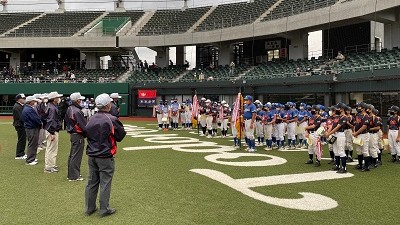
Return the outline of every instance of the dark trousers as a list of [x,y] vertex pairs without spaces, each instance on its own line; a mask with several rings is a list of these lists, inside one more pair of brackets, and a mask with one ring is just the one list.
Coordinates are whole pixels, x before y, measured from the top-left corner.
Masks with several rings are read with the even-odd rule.
[[100,185],[100,193],[99,197],[100,209],[100,214],[103,214],[107,212],[109,208],[109,201],[111,189],[111,185],[114,172],[114,158],[100,158],[88,157],[89,175],[87,185],[85,191],[85,208],[86,212],[90,212],[96,210],[96,201],[98,190]]
[[24,127],[15,127],[15,129],[17,132],[18,139],[16,147],[16,157],[21,157],[25,155],[26,139],[26,132]]
[[80,170],[83,153],[84,147],[84,137],[81,135],[76,133],[72,133],[71,135],[70,133],[70,138],[71,146],[70,153],[68,161],[68,173],[67,177],[72,180],[79,178],[80,174]]
[[33,129],[26,129],[26,135],[28,140],[27,157],[26,162],[29,163],[34,161],[36,157],[38,145],[39,133],[39,129],[37,128]]

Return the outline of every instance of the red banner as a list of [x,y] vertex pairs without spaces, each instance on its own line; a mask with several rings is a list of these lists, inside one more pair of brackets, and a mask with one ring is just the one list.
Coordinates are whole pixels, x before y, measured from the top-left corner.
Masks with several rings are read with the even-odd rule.
[[156,99],[156,90],[138,90],[138,98],[141,99]]

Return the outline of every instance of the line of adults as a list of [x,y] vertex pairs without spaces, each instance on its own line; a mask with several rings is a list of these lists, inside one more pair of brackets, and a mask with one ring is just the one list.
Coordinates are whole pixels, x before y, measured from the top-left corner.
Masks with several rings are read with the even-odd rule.
[[[80,172],[81,164],[85,142],[84,139],[87,138],[87,144],[86,153],[88,157],[88,163],[89,169],[88,182],[85,191],[85,214],[90,215],[97,211],[96,202],[99,187],[100,185],[100,216],[104,217],[115,213],[115,209],[109,207],[109,201],[111,189],[111,183],[114,172],[114,156],[117,150],[116,142],[122,141],[126,134],[122,124],[119,120],[119,108],[117,104],[119,98],[121,98],[118,93],[109,94],[102,94],[96,97],[95,104],[99,111],[88,120],[84,115],[81,104],[85,97],[78,92],[70,94],[71,103],[68,108],[64,119],[66,123],[65,130],[69,133],[71,146],[68,161],[68,168],[67,177],[68,181],[80,181],[84,180]],[[16,102],[13,108],[13,124],[17,132],[18,139],[16,149],[16,160],[26,160],[26,165],[34,166],[39,163],[36,157],[39,150],[39,146],[45,143],[45,147],[41,146],[40,148],[45,148],[45,161],[44,172],[49,173],[55,173],[59,172],[59,168],[56,164],[56,159],[59,148],[59,133],[61,130],[61,120],[58,106],[60,99],[63,95],[55,91],[45,95],[26,96],[23,94],[16,95]],[[28,143],[27,150],[25,155],[26,140]]]

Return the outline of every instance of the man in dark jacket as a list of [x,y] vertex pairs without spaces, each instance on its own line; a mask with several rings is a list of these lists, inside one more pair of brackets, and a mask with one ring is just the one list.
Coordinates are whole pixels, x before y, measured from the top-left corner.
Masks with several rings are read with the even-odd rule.
[[37,112],[35,107],[39,99],[37,99],[33,96],[28,96],[26,99],[26,103],[23,109],[22,115],[22,119],[23,119],[27,137],[28,141],[28,147],[26,163],[28,165],[36,165],[37,163],[36,156],[37,152],[39,135],[39,131],[42,126],[42,123],[40,118]]
[[120,97],[118,93],[113,93],[110,95],[111,99],[112,99],[111,104],[110,114],[116,117],[119,117],[119,113],[120,109],[118,105],[118,99],[122,98]]
[[80,174],[80,170],[83,152],[84,146],[84,131],[87,121],[83,114],[81,105],[82,100],[86,98],[77,92],[70,95],[70,99],[72,103],[68,108],[64,120],[66,124],[66,128],[65,128],[70,135],[71,148],[69,157],[68,162],[68,176],[69,181],[82,181],[83,179]]
[[23,121],[21,115],[23,110],[23,106],[25,103],[25,95],[23,94],[18,94],[16,97],[16,102],[13,107],[13,126],[14,126],[17,133],[18,139],[16,147],[16,154],[15,159],[26,159],[25,151],[26,143],[26,135]]
[[85,192],[85,215],[92,215],[96,210],[96,202],[99,186],[100,184],[100,217],[108,216],[115,213],[115,209],[109,207],[109,201],[111,189],[111,184],[114,172],[114,156],[117,150],[116,142],[122,141],[126,134],[126,133],[122,124],[116,117],[112,116],[109,112],[111,108],[110,96],[107,94],[100,94],[95,100],[96,106],[99,110],[89,121],[86,126],[86,135],[88,143],[86,152],[88,156],[89,174],[88,181]]
[[60,114],[58,109],[58,105],[60,101],[60,97],[62,97],[62,95],[55,92],[51,92],[48,96],[49,101],[48,102],[45,115],[46,119],[45,129],[47,138],[46,140],[45,163],[45,167],[44,172],[51,173],[58,172],[58,168],[56,165],[56,159],[58,152],[58,146],[59,132],[61,129]]

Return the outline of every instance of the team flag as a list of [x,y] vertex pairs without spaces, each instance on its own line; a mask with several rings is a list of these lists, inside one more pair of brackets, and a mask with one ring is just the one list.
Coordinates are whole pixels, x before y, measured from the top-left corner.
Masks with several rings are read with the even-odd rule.
[[234,108],[232,114],[232,121],[237,121],[237,120],[239,117],[239,110],[241,107],[241,93],[238,93],[237,97],[234,104]]
[[197,117],[198,115],[199,108],[199,104],[197,96],[198,95],[194,95],[193,99],[192,110],[192,117]]

